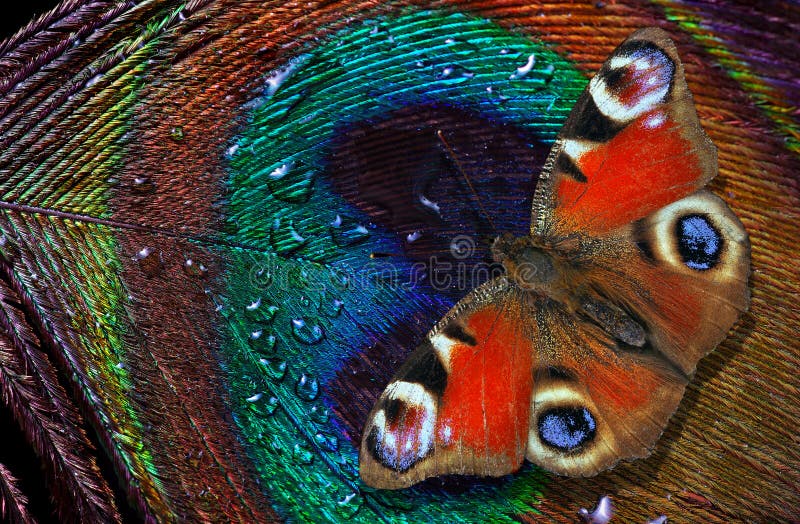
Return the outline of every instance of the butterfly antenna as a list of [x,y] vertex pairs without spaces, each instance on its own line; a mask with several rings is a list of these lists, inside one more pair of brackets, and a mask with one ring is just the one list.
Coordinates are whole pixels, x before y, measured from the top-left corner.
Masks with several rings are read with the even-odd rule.
[[498,231],[486,210],[475,189],[466,173],[455,152],[445,138],[442,131],[438,129],[437,135],[448,153],[449,156],[456,167],[463,177],[484,216],[496,235],[498,234]]

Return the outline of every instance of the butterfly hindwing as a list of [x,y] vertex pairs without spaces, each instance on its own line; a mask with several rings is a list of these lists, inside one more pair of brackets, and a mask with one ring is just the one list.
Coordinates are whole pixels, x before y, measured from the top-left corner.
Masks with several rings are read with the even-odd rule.
[[559,135],[537,186],[533,209],[532,232],[535,236],[564,235],[577,231],[587,234],[600,234],[637,220],[703,187],[717,173],[716,150],[700,126],[676,48],[664,31],[656,28],[648,28],[635,32],[612,53],[581,96]]
[[534,372],[535,384],[531,402],[530,430],[526,458],[534,463],[559,474],[573,476],[590,476],[608,468],[620,460],[646,456],[663,430],[666,422],[677,406],[683,394],[688,379],[665,358],[656,352],[627,347],[585,319],[550,301],[541,305],[537,314],[540,336],[536,343],[540,357]]
[[482,285],[456,305],[427,336],[389,383],[367,419],[360,451],[360,473],[366,483],[379,488],[394,489],[409,486],[427,477],[448,474],[503,475],[518,469],[524,457],[529,426],[528,421],[532,385],[531,362],[534,356],[531,343],[533,325],[530,319],[525,322],[504,277]]
[[606,249],[593,249],[591,265],[585,274],[602,294],[629,311],[633,312],[646,331],[648,344],[666,356],[683,373],[691,376],[698,361],[724,339],[729,329],[748,306],[749,298],[748,287],[750,248],[747,234],[737,217],[721,199],[707,190],[701,190],[602,237],[600,241]]

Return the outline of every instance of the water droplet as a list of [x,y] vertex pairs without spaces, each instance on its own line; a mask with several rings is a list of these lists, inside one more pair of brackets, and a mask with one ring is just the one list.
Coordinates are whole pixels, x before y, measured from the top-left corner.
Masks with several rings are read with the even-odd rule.
[[364,241],[369,237],[369,232],[366,227],[351,218],[337,215],[335,220],[331,223],[330,232],[333,240],[338,246],[345,247],[354,245]]
[[279,255],[288,255],[305,245],[308,239],[296,230],[292,221],[282,221],[276,218],[271,235],[271,242],[274,248]]
[[315,434],[314,439],[318,446],[322,449],[329,452],[333,452],[337,451],[339,447],[339,443],[338,438],[332,435],[323,432],[319,432]]
[[341,268],[329,267],[329,281],[333,288],[340,291],[346,291],[350,285],[350,272],[348,272],[347,268]]
[[228,148],[225,153],[226,158],[231,159],[235,155],[239,148],[239,144],[235,143],[229,147]]
[[283,443],[280,438],[276,435],[261,435],[260,439],[262,446],[270,452],[279,455],[283,455],[286,451]]
[[348,478],[352,480],[356,479],[358,476],[358,469],[354,463],[346,459],[345,459],[340,462],[340,470],[343,475]]
[[423,56],[414,63],[414,67],[418,69],[422,69],[426,68],[431,67],[433,63],[431,59],[426,55],[421,55]]
[[337,317],[341,312],[343,308],[343,301],[336,298],[325,298],[324,296],[319,305],[319,312],[324,315],[328,317],[333,318]]
[[271,285],[273,281],[273,273],[268,265],[258,264],[252,267],[250,271],[250,281],[257,289],[268,289]]
[[146,195],[154,193],[156,189],[156,185],[149,177],[145,176],[135,177],[133,181],[132,189],[134,193],[141,195]]
[[277,340],[275,336],[262,330],[257,330],[251,332],[248,338],[248,343],[253,350],[263,354],[269,354],[274,352]]
[[266,303],[260,297],[245,306],[245,315],[249,320],[258,324],[269,324],[272,322],[280,308],[277,306]]
[[316,399],[319,394],[319,385],[317,379],[311,375],[303,373],[297,382],[295,389],[296,394],[302,399],[308,401],[312,401]]
[[88,88],[93,86],[102,80],[104,76],[101,72],[100,74],[97,74],[88,80],[85,87]]
[[15,239],[5,232],[0,232],[0,255],[7,263],[12,264],[19,258],[20,252],[18,244]]
[[117,272],[122,271],[123,267],[121,262],[116,258],[107,258],[104,262],[107,268],[113,271]]
[[314,455],[313,451],[306,446],[298,443],[294,446],[292,455],[294,460],[299,464],[308,465],[312,464],[314,460]]
[[444,67],[436,76],[436,80],[447,80],[453,83],[460,83],[469,80],[475,76],[474,72],[462,66],[456,64]]
[[323,328],[317,324],[308,324],[305,319],[300,318],[298,319],[293,319],[291,328],[293,336],[302,343],[311,345],[316,344],[323,340],[325,334]]
[[277,199],[290,203],[304,203],[308,201],[312,193],[317,173],[313,167],[305,165],[299,162],[289,162],[279,166],[268,173],[267,180],[267,184],[271,192]]
[[276,397],[267,395],[264,393],[260,392],[246,399],[249,404],[250,409],[256,413],[263,416],[270,416],[276,411],[279,406],[279,401]]
[[204,265],[190,258],[185,260],[183,267],[185,273],[189,276],[193,277],[202,278],[206,276],[208,272],[208,268]]
[[349,519],[355,516],[362,506],[364,502],[361,496],[354,492],[350,492],[337,500],[337,512],[344,518]]
[[420,194],[419,196],[419,200],[421,204],[435,212],[438,215],[440,215],[440,206],[436,203],[430,200],[424,195]]
[[450,50],[455,53],[461,55],[470,55],[479,52],[479,48],[474,44],[466,40],[451,37],[446,39],[445,42]]
[[406,238],[407,242],[412,243],[419,239],[422,235],[422,232],[418,231],[414,231],[406,236]]
[[332,482],[326,478],[318,477],[317,484],[319,492],[324,494],[327,496],[334,496],[338,493],[340,489],[340,485],[336,482]]
[[604,496],[599,500],[595,509],[591,512],[584,508],[580,508],[579,513],[585,522],[593,524],[607,524],[611,519],[614,513],[613,505],[610,497]]
[[268,176],[272,180],[280,180],[286,176],[294,166],[296,164],[293,162],[289,162],[281,165],[270,172]]
[[183,140],[185,136],[184,131],[182,126],[174,126],[170,131],[170,138],[177,142],[179,142]]
[[291,60],[286,66],[272,72],[270,76],[265,79],[266,87],[265,91],[268,96],[273,96],[280,88],[283,84],[307,59],[309,55],[301,55]]
[[530,54],[527,59],[526,63],[515,70],[508,78],[512,80],[521,78],[527,75],[532,69],[535,63],[535,54]]
[[502,94],[498,89],[491,86],[487,86],[486,90],[489,100],[495,103],[503,103],[507,101],[508,97]]
[[287,368],[287,362],[277,358],[272,358],[268,359],[260,359],[259,362],[265,367],[271,378],[275,379],[277,381],[282,380],[286,374]]
[[317,405],[313,405],[309,411],[309,416],[311,420],[319,424],[324,424],[328,422],[330,417],[329,410],[324,406],[316,404]]
[[134,261],[138,262],[139,267],[146,276],[151,277],[157,276],[163,269],[163,262],[160,251],[147,247],[143,247],[133,258]]
[[310,306],[311,304],[311,300],[308,296],[304,295],[299,298],[299,303],[301,307],[306,308]]
[[297,289],[306,289],[309,285],[309,276],[307,270],[306,270],[300,266],[294,266],[289,269],[288,274],[288,281],[291,287]]
[[263,393],[257,393],[252,396],[247,398],[246,401],[251,403],[258,402],[263,397]]

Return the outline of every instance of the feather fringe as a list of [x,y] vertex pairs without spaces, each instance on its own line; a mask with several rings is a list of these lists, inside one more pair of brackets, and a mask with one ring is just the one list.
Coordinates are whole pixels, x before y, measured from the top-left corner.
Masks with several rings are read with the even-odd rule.
[[20,308],[19,296],[4,281],[0,280],[0,325],[2,329],[0,336],[0,394],[38,456],[42,458],[50,490],[57,505],[59,522],[111,522],[120,520],[111,489],[103,477],[95,460],[98,452],[89,441],[82,427],[83,422],[80,415],[58,380],[55,369],[39,346],[39,341]]
[[18,487],[18,481],[6,467],[0,462],[0,516],[4,521],[16,524],[21,523],[32,523],[36,522],[27,509],[28,500]]

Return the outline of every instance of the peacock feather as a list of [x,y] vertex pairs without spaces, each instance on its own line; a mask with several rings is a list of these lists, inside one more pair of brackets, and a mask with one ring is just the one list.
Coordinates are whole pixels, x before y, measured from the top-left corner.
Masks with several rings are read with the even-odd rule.
[[[53,507],[31,516],[30,487],[12,467],[0,463],[0,492],[5,516],[19,522],[56,515],[59,521],[458,522],[574,521],[580,509],[610,494],[620,521],[644,521],[664,514],[672,521],[796,520],[800,488],[797,328],[798,152],[798,7],[790,5],[661,0],[650,2],[261,2],[148,0],[140,2],[68,0],[0,45],[0,389],[6,408],[43,468]],[[497,231],[527,232],[537,174],[558,131],[581,91],[610,51],[636,28],[656,25],[668,31],[678,44],[702,123],[719,149],[720,175],[711,186],[741,217],[753,243],[752,307],[721,347],[705,360],[653,456],[586,480],[558,478],[531,466],[503,479],[440,478],[398,492],[369,489],[358,478],[358,447],[366,414],[398,366],[444,312],[487,277],[488,241]]]

